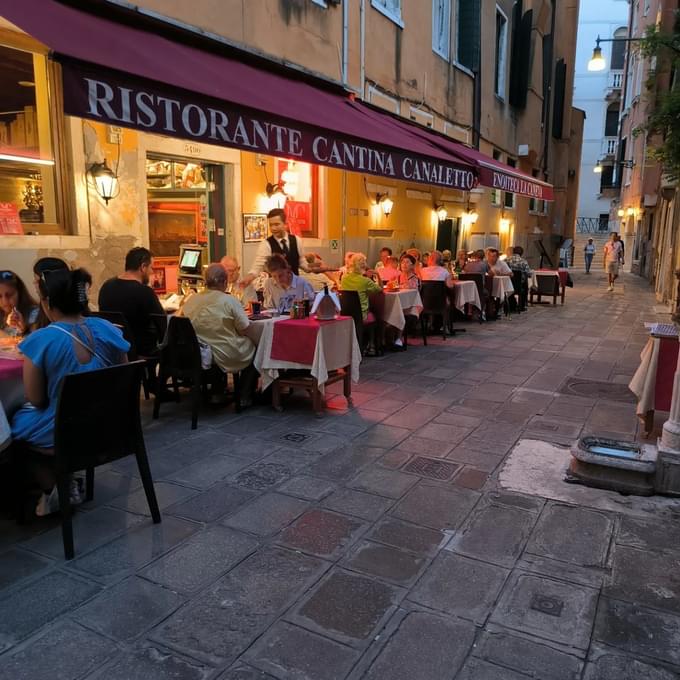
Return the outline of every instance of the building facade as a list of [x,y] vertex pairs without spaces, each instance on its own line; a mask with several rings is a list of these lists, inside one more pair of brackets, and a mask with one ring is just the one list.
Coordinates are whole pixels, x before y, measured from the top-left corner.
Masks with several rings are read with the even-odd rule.
[[[441,139],[462,143],[554,187],[554,201],[522,195],[504,188],[445,189],[437,185],[299,162],[284,154],[275,156],[143,130],[143,126],[112,125],[64,113],[61,67],[49,54],[50,46],[8,18],[0,1],[0,72],[4,84],[0,98],[0,202],[7,218],[2,239],[0,265],[27,276],[31,263],[39,256],[56,255],[89,269],[98,282],[120,270],[126,249],[138,244],[149,245],[159,259],[158,290],[173,290],[181,243],[207,243],[210,260],[229,252],[248,268],[263,232],[262,214],[283,198],[271,188],[282,188],[288,196],[287,207],[307,250],[317,252],[331,264],[340,264],[344,251],[364,251],[373,259],[384,244],[397,251],[414,245],[422,249],[522,245],[538,264],[539,242],[552,255],[563,238],[574,233],[582,117],[572,108],[578,0],[500,0],[486,3],[479,0],[263,0],[259,2],[185,3],[172,0],[145,0],[135,5],[119,0],[67,3],[77,9],[218,52],[224,48],[301,78],[341,88],[369,105],[438,133]],[[93,171],[104,162],[116,172],[119,195],[104,201],[96,191]],[[379,201],[387,195],[394,204],[389,215]]]

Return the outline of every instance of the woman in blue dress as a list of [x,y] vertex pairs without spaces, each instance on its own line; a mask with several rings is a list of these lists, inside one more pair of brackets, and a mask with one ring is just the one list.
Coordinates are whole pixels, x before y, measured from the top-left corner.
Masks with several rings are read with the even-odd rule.
[[[88,272],[82,269],[44,272],[38,284],[41,306],[51,322],[47,327],[34,331],[18,346],[24,357],[24,389],[28,401],[12,418],[12,438],[46,450],[45,455],[53,454],[56,405],[61,382],[67,374],[94,370],[126,362],[129,345],[118,328],[103,319],[82,316],[87,306],[87,293],[92,281]],[[36,510],[37,514],[47,514],[55,505],[54,477],[45,469],[41,469],[38,480],[44,492]],[[78,501],[77,486],[72,485],[73,500]]]

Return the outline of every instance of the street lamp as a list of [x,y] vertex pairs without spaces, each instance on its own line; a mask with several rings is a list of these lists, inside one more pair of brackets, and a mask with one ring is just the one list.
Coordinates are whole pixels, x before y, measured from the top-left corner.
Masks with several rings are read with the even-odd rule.
[[603,172],[603,168],[602,164],[600,160],[598,160],[596,165],[594,166],[593,171],[593,172],[597,174],[601,174]]
[[591,58],[588,63],[587,67],[588,71],[595,72],[603,71],[606,67],[606,62],[602,54],[602,50],[600,46],[600,42],[641,42],[643,38],[618,38],[602,39],[598,34]]

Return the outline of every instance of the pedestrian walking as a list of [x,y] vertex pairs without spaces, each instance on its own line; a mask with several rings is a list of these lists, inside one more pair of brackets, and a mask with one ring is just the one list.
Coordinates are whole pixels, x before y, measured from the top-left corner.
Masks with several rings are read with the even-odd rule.
[[622,246],[617,233],[612,232],[610,239],[604,247],[604,266],[608,276],[608,291],[611,292],[614,290],[614,283],[618,276],[620,263],[623,259],[622,252]]
[[592,262],[595,252],[595,246],[592,238],[588,238],[588,242],[584,248],[585,268],[585,273],[590,275],[590,270]]

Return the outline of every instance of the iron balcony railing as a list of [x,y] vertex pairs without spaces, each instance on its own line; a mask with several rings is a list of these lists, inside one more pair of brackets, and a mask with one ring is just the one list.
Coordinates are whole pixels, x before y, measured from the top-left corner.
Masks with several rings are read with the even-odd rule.
[[601,219],[598,217],[577,217],[576,226],[576,233],[607,233],[609,230],[609,222]]
[[623,77],[623,70],[613,70],[609,72],[608,81],[608,88],[614,90],[618,90],[622,89]]
[[618,141],[617,137],[604,137],[602,143],[602,156],[615,156],[616,154]]

